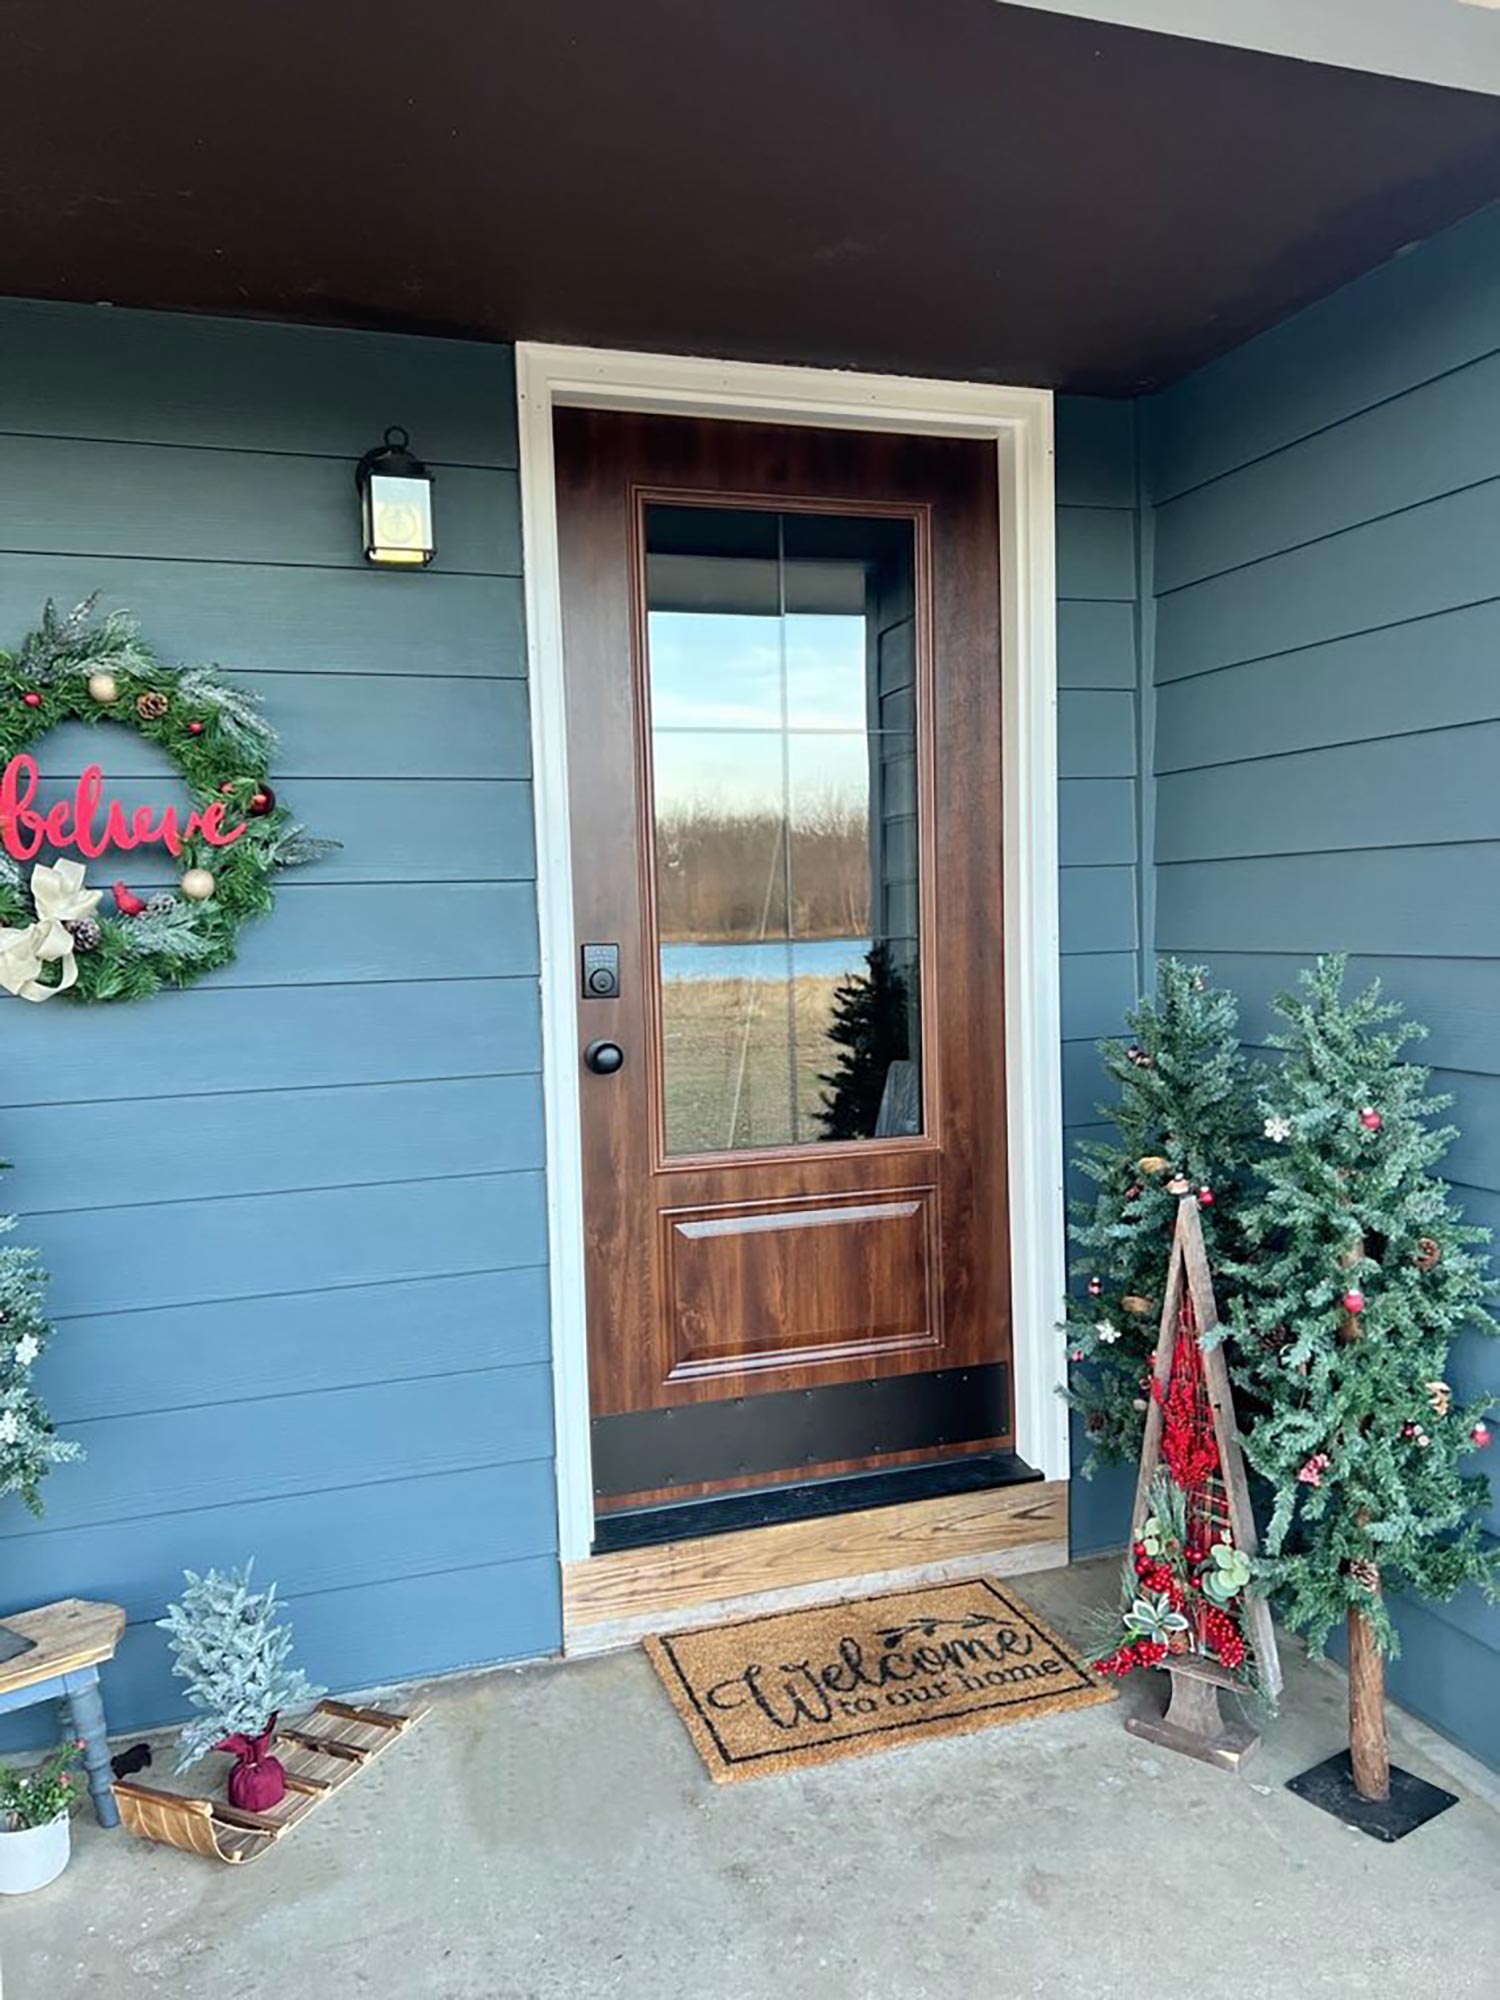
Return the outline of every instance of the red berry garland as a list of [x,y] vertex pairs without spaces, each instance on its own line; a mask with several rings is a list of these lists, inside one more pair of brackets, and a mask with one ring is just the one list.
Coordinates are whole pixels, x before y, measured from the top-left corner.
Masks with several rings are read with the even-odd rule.
[[1210,1604],[1204,1606],[1201,1616],[1202,1637],[1206,1646],[1216,1654],[1223,1665],[1231,1671],[1236,1671],[1243,1665],[1246,1645],[1231,1615],[1219,1607]]

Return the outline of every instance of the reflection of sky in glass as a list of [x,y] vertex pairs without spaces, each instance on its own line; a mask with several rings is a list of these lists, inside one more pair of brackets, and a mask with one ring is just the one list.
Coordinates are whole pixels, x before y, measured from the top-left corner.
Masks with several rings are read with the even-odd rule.
[[770,729],[747,729],[730,732],[688,730],[660,732],[653,741],[654,785],[658,821],[695,806],[731,814],[787,816],[794,826],[822,806],[837,804],[866,813],[870,782],[868,739],[864,734],[830,733],[787,740]]
[[653,611],[649,623],[652,723],[656,730],[781,728],[782,722],[782,647],[784,642],[787,679],[788,722],[792,728],[862,730],[866,727],[865,620],[859,616],[790,614],[783,619],[716,613]]

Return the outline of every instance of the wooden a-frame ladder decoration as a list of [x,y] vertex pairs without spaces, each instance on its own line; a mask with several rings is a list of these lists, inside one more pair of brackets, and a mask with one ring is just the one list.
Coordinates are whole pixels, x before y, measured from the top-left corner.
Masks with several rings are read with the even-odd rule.
[[[1180,1340],[1196,1343],[1219,1465],[1186,1495],[1188,1527],[1215,1536],[1227,1529],[1234,1548],[1253,1558],[1258,1544],[1222,1342],[1211,1338],[1220,1328],[1196,1198],[1189,1194],[1179,1201],[1166,1284],[1132,1518],[1132,1547],[1137,1542],[1150,1511],[1152,1486],[1162,1462],[1164,1405]],[[1235,1769],[1258,1745],[1259,1735],[1242,1722],[1225,1719],[1220,1708],[1220,1690],[1245,1691],[1246,1682],[1201,1650],[1191,1650],[1162,1662],[1171,1679],[1171,1698],[1164,1715],[1129,1717],[1126,1726],[1133,1734],[1224,1768]],[[1265,1599],[1244,1594],[1240,1623],[1255,1686],[1273,1703],[1281,1688],[1281,1672],[1272,1620]]]

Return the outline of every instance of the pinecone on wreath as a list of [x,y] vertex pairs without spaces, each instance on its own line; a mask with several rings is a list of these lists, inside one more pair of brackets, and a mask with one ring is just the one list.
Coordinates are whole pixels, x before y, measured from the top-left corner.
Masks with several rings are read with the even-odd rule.
[[102,938],[102,934],[99,924],[90,917],[65,921],[64,927],[73,937],[76,950],[80,952],[90,952],[98,948]]
[[164,916],[170,914],[177,906],[177,899],[171,892],[159,891],[150,897],[146,904],[144,914],[148,916]]

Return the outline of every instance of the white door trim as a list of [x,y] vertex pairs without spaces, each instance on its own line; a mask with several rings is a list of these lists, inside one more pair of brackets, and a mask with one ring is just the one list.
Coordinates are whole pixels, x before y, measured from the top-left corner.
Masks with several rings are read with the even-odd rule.
[[561,1561],[587,1559],[593,1530],[584,1280],[584,1222],[564,667],[552,418],[560,405],[990,439],[997,446],[1002,604],[1005,1028],[1017,1451],[1052,1481],[1068,1477],[1068,1427],[1060,1395],[1065,1350],[1058,1331],[1065,1280],[1060,1034],[1057,808],[1053,400],[1049,391],[526,343],[516,347],[521,490],[536,826],[552,1342]]

